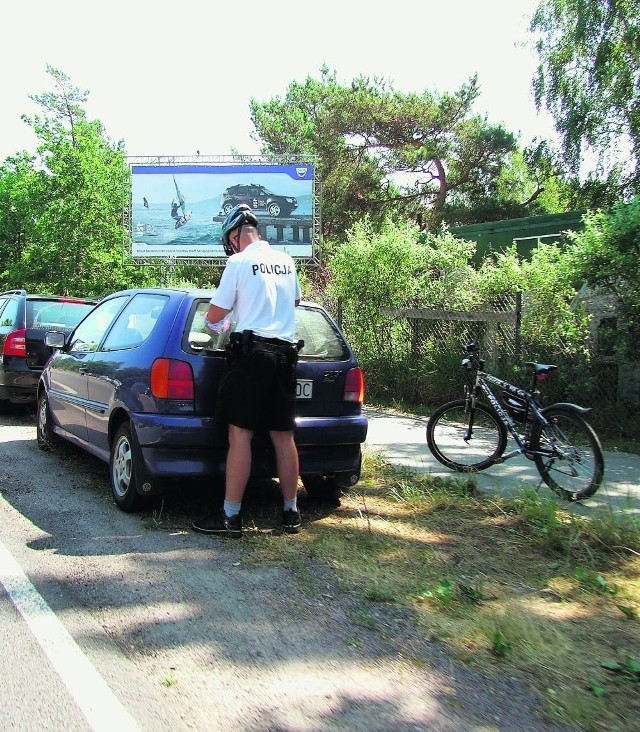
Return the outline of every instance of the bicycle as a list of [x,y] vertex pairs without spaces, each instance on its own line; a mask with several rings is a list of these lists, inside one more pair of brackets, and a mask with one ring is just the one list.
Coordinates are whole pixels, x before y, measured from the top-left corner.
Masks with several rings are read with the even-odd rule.
[[[600,486],[604,472],[604,460],[599,438],[584,416],[592,410],[570,403],[555,403],[547,407],[542,407],[538,386],[557,365],[526,362],[533,370],[533,383],[530,392],[484,371],[485,361],[480,358],[478,341],[474,341],[463,347],[466,355],[461,364],[469,374],[469,382],[465,387],[465,398],[448,402],[440,406],[429,418],[426,429],[427,444],[434,457],[445,466],[460,472],[477,472],[521,454],[533,461],[544,483],[566,500],[577,501],[593,496]],[[515,449],[505,454],[509,434],[514,439]],[[501,399],[496,396],[488,384],[496,385],[501,391]],[[479,400],[483,396],[488,403]]]

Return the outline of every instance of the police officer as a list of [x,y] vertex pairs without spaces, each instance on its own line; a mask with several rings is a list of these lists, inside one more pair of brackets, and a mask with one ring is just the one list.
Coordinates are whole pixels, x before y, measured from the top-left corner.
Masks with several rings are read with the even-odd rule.
[[279,480],[284,500],[283,529],[289,533],[298,533],[301,521],[297,506],[297,490],[299,467],[298,454],[293,435],[294,419],[296,346],[295,341],[295,306],[300,302],[301,290],[293,259],[286,253],[272,249],[268,242],[260,239],[257,218],[247,204],[241,204],[233,209],[223,221],[221,239],[228,261],[208,310],[207,319],[211,324],[221,321],[233,309],[236,320],[236,331],[232,335],[232,350],[220,385],[216,408],[216,419],[228,424],[229,447],[226,462],[225,499],[222,509],[192,523],[193,530],[201,533],[234,537],[242,536],[241,504],[251,470],[251,440],[255,429],[267,429],[274,447]]

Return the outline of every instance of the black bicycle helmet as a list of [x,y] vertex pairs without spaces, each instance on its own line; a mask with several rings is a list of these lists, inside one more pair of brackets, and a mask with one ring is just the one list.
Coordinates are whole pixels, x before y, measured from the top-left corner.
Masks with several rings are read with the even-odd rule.
[[229,256],[236,253],[229,240],[229,234],[237,228],[241,227],[246,224],[248,224],[258,228],[258,219],[247,204],[239,204],[228,213],[222,224],[221,239],[225,253]]

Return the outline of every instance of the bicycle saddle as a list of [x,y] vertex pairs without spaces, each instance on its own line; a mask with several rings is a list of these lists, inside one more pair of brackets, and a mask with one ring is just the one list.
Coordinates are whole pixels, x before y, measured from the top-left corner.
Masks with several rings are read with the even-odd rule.
[[533,367],[535,372],[536,376],[541,375],[545,375],[558,368],[557,365],[547,364],[542,364],[534,362],[526,362],[526,365]]

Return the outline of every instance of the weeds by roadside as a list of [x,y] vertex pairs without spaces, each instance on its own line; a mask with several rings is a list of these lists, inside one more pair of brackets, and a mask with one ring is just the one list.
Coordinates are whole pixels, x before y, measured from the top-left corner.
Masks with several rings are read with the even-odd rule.
[[380,457],[367,455],[360,484],[333,509],[312,516],[301,534],[285,542],[266,536],[247,546],[247,560],[257,563],[285,563],[304,576],[301,554],[331,565],[343,590],[363,598],[362,623],[368,616],[367,603],[395,603],[404,607],[421,633],[431,639],[446,643],[457,659],[486,670],[522,676],[540,692],[548,716],[592,730],[635,731],[640,710],[640,523],[629,518],[621,521],[576,516],[549,499],[540,498],[534,490],[510,500],[477,493],[473,479],[439,480],[387,465]]
[[150,515],[141,521],[141,527],[147,530],[154,530],[158,529],[163,525],[165,518],[163,514],[165,506],[164,498],[161,498],[158,506],[153,508]]

